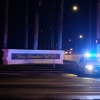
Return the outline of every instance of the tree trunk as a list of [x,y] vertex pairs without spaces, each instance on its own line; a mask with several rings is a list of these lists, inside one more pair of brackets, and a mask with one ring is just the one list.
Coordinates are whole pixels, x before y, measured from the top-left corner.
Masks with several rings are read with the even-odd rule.
[[26,32],[25,43],[25,48],[28,49],[28,0],[27,0],[26,5],[27,5],[26,12],[26,31],[25,34]]
[[3,47],[4,48],[6,49],[7,47],[8,34],[8,4],[9,0],[6,0],[5,15],[5,24],[4,22],[5,25],[4,30],[4,34]]
[[60,0],[60,6],[59,13],[58,26],[59,24],[58,31],[58,50],[62,50],[62,34],[63,22],[63,12],[64,0]]
[[37,50],[38,48],[38,35],[39,23],[39,8],[41,5],[41,0],[39,0],[36,8],[35,21],[35,27],[34,40],[34,50]]
[[50,45],[52,50],[54,50],[54,14],[55,4],[55,0],[53,0],[52,9],[51,17],[52,15],[51,21],[52,19],[51,26],[52,24],[51,29],[51,40],[50,38],[51,42],[50,44],[52,45]]

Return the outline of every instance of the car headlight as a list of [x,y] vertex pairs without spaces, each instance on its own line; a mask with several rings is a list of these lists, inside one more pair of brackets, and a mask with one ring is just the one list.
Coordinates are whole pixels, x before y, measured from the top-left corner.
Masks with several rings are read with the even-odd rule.
[[86,68],[89,70],[93,70],[93,65],[86,65]]
[[70,54],[72,53],[70,52],[69,52]]
[[64,52],[67,54],[69,52]]

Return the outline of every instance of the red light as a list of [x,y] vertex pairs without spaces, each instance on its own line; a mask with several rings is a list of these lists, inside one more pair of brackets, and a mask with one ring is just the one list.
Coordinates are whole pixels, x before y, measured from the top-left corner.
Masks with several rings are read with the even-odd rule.
[[98,43],[98,40],[96,40],[96,43]]
[[100,57],[100,54],[97,54],[97,57]]
[[96,39],[96,44],[99,44],[100,43],[100,39]]

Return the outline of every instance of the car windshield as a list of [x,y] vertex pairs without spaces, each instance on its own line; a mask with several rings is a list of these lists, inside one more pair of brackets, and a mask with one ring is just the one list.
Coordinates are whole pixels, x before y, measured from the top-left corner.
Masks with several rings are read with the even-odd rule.
[[88,57],[84,60],[87,62],[100,62],[100,58],[96,57]]

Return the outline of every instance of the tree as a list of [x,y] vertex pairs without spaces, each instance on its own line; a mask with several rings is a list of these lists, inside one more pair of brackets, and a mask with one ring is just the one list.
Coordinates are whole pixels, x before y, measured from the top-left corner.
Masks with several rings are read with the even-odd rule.
[[37,50],[38,48],[38,35],[39,23],[39,8],[41,5],[42,0],[41,2],[41,0],[37,0],[37,2],[35,3],[37,3],[36,7],[35,20],[35,27],[34,40],[34,50]]
[[27,5],[26,12],[26,31],[25,44],[25,48],[28,49],[28,0],[27,0],[26,5]]
[[4,48],[6,49],[7,47],[8,34],[8,6],[9,0],[6,0],[6,2],[5,7],[6,5],[5,10],[5,21],[4,25],[5,23],[4,30],[4,34],[3,47]]
[[59,26],[58,29],[58,50],[61,50],[62,48],[62,34],[63,22],[63,12],[64,0],[60,0],[60,4],[59,13],[58,26]]

